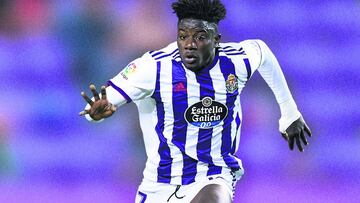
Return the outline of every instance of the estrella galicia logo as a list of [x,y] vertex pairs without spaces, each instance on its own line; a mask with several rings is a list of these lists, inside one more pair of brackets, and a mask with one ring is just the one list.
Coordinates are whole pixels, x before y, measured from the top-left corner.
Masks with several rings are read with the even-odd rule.
[[222,120],[224,120],[228,113],[228,111],[227,107],[223,104],[219,102],[212,100],[212,98],[208,97],[204,97],[201,101],[194,104],[187,108],[184,115],[186,121],[191,124],[197,127],[202,128],[211,128],[218,125]]

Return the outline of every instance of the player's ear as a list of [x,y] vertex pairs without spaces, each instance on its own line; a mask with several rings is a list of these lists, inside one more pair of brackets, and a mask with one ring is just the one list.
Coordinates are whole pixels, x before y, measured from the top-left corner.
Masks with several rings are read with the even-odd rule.
[[215,46],[218,47],[219,47],[219,44],[221,40],[221,34],[216,34],[214,40],[215,38]]

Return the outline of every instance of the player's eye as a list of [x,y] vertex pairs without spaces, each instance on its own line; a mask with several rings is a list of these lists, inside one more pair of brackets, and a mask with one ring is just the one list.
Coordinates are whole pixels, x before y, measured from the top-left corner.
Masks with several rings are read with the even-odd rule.
[[182,35],[180,35],[177,37],[181,40],[185,40],[186,36]]
[[204,41],[206,38],[207,37],[203,35],[199,35],[198,37],[197,35],[195,39],[199,41]]

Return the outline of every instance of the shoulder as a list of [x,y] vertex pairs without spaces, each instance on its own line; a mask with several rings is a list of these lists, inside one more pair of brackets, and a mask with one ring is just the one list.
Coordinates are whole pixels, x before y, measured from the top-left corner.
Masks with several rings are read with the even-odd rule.
[[[162,60],[172,60],[178,58],[180,59],[178,48],[176,42],[174,42],[159,50],[149,51],[142,55],[141,57],[137,58],[129,63],[120,73],[121,74],[125,77],[131,73],[137,73],[143,75],[141,76],[147,75],[147,76],[151,75],[155,72],[157,72],[158,62]],[[133,74],[136,75],[138,74]]]
[[221,49],[227,52],[232,49],[245,51],[246,54],[246,50],[251,51],[255,50],[256,51],[261,51],[261,48],[265,46],[266,46],[265,42],[259,39],[248,39],[250,40],[239,41],[241,42],[236,42],[220,43]]
[[162,59],[172,59],[176,58],[179,54],[179,51],[176,42],[173,42],[171,43],[165,47],[158,50],[155,50],[149,51],[145,53],[140,57],[132,61],[133,64],[135,62],[140,64],[143,63],[149,63],[158,61]]
[[144,54],[144,56],[145,58],[157,61],[162,60],[169,60],[180,58],[179,54],[179,50],[176,42],[173,42],[171,43],[165,47],[159,50],[150,51]]
[[242,55],[250,60],[252,66],[259,67],[263,60],[263,56],[264,50],[268,48],[265,42],[259,39],[250,39],[238,42],[222,43],[223,50],[225,50],[230,49],[226,47],[230,47],[233,49],[241,51]]

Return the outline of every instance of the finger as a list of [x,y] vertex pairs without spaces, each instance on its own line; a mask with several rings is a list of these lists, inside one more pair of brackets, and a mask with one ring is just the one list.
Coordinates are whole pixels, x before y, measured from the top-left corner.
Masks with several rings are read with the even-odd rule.
[[85,92],[81,92],[82,97],[83,97],[90,106],[92,106],[94,102],[87,96]]
[[96,102],[97,101],[100,99],[99,96],[98,91],[97,93],[95,85],[91,84],[90,86],[90,90],[91,90],[94,96]]
[[289,140],[289,138],[286,132],[285,133],[281,133],[282,137],[287,141]]
[[308,141],[307,141],[303,131],[301,131],[300,136],[300,137],[302,141],[305,145],[308,145]]
[[291,137],[289,137],[289,147],[292,151],[294,147],[294,141],[295,137],[293,136]]
[[107,99],[106,90],[105,86],[102,86],[101,89],[101,98],[102,100],[106,100]]
[[304,129],[309,136],[310,138],[312,135],[311,131],[305,122],[304,124]]
[[105,109],[103,110],[108,111],[115,112],[117,108],[116,107],[116,106],[110,103],[105,107]]
[[111,111],[114,112],[118,109],[117,108],[115,105],[111,105]]
[[298,148],[300,152],[303,152],[304,150],[301,144],[299,136],[296,136],[295,140],[296,138],[296,143]]
[[79,112],[80,117],[81,116],[85,116],[83,115],[89,114],[89,110],[86,110]]

